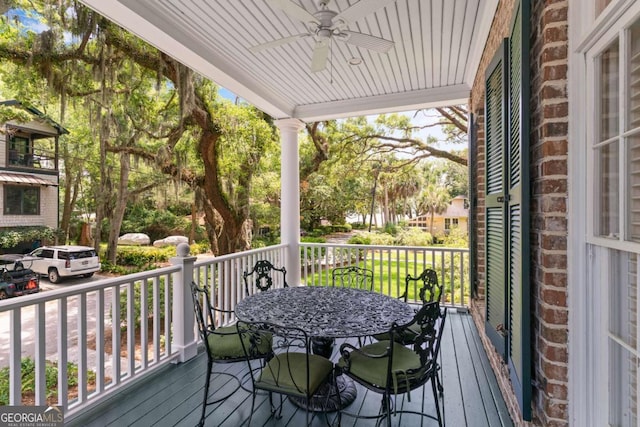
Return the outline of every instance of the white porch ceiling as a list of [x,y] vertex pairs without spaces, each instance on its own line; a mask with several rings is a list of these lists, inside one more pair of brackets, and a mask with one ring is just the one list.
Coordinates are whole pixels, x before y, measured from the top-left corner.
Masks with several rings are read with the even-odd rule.
[[[87,5],[183,63],[276,118],[297,118],[307,121],[466,103],[474,80],[498,0],[397,0],[350,23],[346,29],[395,41],[389,53],[378,53],[339,41],[332,43],[328,67],[323,71],[314,74],[310,70],[314,41],[309,36],[255,54],[249,51],[250,47],[281,38],[307,32],[305,25],[273,5],[274,0],[80,0]],[[355,4],[357,0],[330,0],[329,9],[340,12]],[[290,0],[312,14],[318,10],[318,0]],[[362,58],[361,65],[349,65],[349,58]]]

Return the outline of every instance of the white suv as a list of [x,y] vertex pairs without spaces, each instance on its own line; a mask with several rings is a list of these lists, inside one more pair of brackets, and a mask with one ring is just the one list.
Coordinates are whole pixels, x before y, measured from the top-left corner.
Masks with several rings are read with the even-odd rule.
[[79,276],[90,277],[101,268],[100,260],[94,248],[85,246],[66,246],[45,246],[35,249],[21,260],[24,266],[42,275],[47,275],[50,282],[57,283],[64,277]]

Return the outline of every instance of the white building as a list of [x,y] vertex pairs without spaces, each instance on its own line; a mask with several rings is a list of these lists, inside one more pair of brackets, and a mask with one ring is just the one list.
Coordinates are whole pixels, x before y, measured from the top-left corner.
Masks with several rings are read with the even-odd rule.
[[33,116],[33,120],[23,123],[12,121],[2,124],[0,132],[0,230],[16,227],[41,226],[58,228],[58,185],[59,181],[58,158],[58,137],[69,132],[36,109],[25,105],[16,100],[0,101],[0,106],[10,106],[22,108]]

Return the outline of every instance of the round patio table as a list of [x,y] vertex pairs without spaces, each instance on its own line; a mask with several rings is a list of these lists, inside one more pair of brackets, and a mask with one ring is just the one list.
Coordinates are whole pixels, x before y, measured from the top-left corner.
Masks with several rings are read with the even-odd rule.
[[[313,352],[331,359],[334,338],[364,337],[387,332],[393,323],[400,325],[410,322],[415,314],[414,308],[401,300],[377,293],[358,289],[335,287],[313,287],[302,286],[273,289],[257,293],[246,298],[237,304],[235,311],[236,316],[240,321],[251,322],[267,322],[285,326],[295,326],[305,331],[313,340]],[[341,375],[338,379],[341,398],[333,400],[329,410],[336,410],[349,405],[356,397],[355,384],[349,379]],[[331,391],[329,387],[318,393],[321,397],[312,400],[308,409],[316,411],[327,409],[318,402],[326,403],[326,393]],[[304,406],[303,402],[292,399],[298,406]]]

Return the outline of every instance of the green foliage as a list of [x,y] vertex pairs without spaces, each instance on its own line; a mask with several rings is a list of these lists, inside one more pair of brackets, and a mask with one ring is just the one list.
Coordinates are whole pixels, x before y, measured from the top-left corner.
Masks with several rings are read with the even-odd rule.
[[349,244],[364,245],[372,245],[371,240],[370,233],[364,234],[366,233],[359,233],[355,235],[348,239],[347,243]]
[[[21,360],[21,372],[22,394],[31,393],[35,393],[35,361],[28,357]],[[45,361],[45,379],[46,397],[49,399],[57,399],[57,391],[58,369],[56,362]],[[0,368],[0,405],[9,405],[9,367]],[[78,385],[78,366],[68,361],[67,366],[67,379],[69,387],[73,387]],[[88,383],[94,383],[96,379],[96,374],[92,371],[87,371]]]
[[54,242],[60,230],[53,229],[48,227],[39,226],[37,227],[18,227],[4,230],[0,232],[0,248],[7,249],[14,248],[23,243],[28,243],[36,241],[45,242]]
[[405,246],[429,246],[433,243],[433,239],[430,233],[422,231],[419,227],[409,227],[407,228],[401,228],[395,237],[396,238],[395,243],[396,245]]
[[269,232],[265,233],[260,236],[254,236],[251,245],[252,249],[260,248],[263,247],[272,246],[280,243],[280,234],[274,231]]
[[[134,285],[133,307],[134,313],[134,327],[138,327],[141,323],[142,284],[139,282]],[[124,328],[128,327],[127,318],[128,292],[123,290],[120,295],[120,301],[119,301],[121,317],[121,327]],[[146,285],[147,299],[146,303],[148,316],[148,319],[154,319],[154,309],[153,290],[154,286],[153,282],[147,282]],[[160,308],[160,312],[158,314],[158,318],[161,323],[164,321],[165,305],[165,293],[164,278],[160,278],[158,295]]]
[[391,235],[386,233],[372,232],[359,232],[356,236],[352,237],[348,242],[351,243],[356,241],[355,238],[359,237],[363,243],[355,243],[353,244],[378,245],[394,245],[394,237]]
[[[305,253],[305,249],[301,247],[300,253],[302,263],[306,259],[310,258],[315,254],[316,257],[322,257],[326,254],[326,250],[325,246],[320,248],[307,248]],[[308,235],[300,237],[300,242],[307,243],[326,243],[326,238],[319,236]]]
[[[152,241],[164,238],[171,235],[184,235],[188,236],[191,228],[191,222],[183,216],[178,216],[170,211],[166,210],[160,210],[153,206],[147,207],[142,204],[136,204],[131,206],[126,212],[121,229],[121,234],[130,233],[143,233],[148,235]],[[200,230],[199,236],[195,240],[203,240],[203,230]]]
[[202,241],[204,242],[199,242],[191,244],[190,247],[190,253],[191,255],[195,255],[202,254],[210,252],[210,246],[208,242],[206,241]]
[[311,243],[326,243],[326,238],[318,236],[315,236],[309,235],[307,236],[301,236],[300,241],[300,242]]
[[384,227],[384,233],[394,236],[398,233],[398,228],[395,224],[391,223],[386,223]]
[[349,232],[353,229],[352,228],[350,224],[335,224],[331,226],[332,233],[333,232]]
[[118,265],[125,265],[143,268],[151,265],[155,266],[159,263],[165,263],[169,261],[169,258],[176,255],[176,248],[173,246],[169,246],[161,248],[151,247],[127,246],[118,246],[116,261]]
[[443,240],[443,245],[447,247],[464,248],[468,248],[468,234],[464,231],[458,227],[452,227],[449,232],[449,233]]

